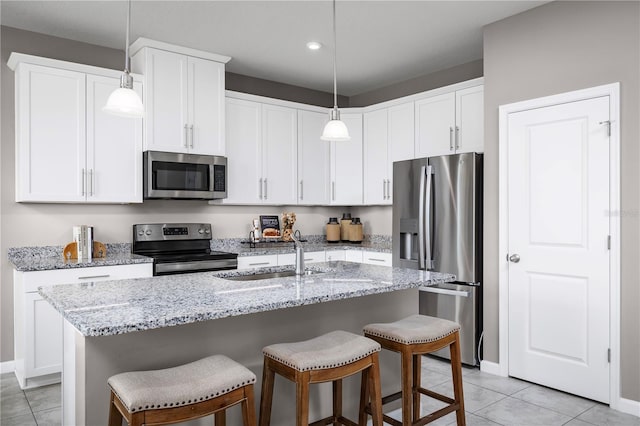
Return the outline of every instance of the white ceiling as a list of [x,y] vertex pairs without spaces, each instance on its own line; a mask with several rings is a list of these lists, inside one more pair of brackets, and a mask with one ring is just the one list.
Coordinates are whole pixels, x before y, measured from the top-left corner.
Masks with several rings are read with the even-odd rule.
[[[328,92],[332,92],[332,1],[157,1],[133,0],[131,42],[140,36],[226,55],[233,58],[227,65],[228,71]],[[547,1],[355,1],[339,0],[337,4],[338,72],[338,93],[350,96],[482,58],[482,26],[540,5]],[[1,24],[8,26],[109,47],[122,49],[125,42],[126,2],[118,0],[100,1],[13,1],[1,0],[0,5]],[[310,40],[320,41],[325,46],[317,52],[309,51],[305,45]]]

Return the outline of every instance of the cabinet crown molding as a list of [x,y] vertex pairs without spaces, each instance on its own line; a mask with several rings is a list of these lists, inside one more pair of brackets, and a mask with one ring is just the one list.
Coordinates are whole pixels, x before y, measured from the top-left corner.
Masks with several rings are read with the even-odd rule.
[[140,37],[135,42],[130,45],[130,55],[133,56],[143,48],[148,47],[186,55],[214,61],[225,64],[231,60],[231,57],[214,53],[168,43],[156,40]]

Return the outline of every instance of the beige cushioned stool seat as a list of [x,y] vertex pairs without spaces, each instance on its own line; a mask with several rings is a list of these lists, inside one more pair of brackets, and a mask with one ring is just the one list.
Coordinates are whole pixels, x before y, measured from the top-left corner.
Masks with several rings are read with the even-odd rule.
[[387,323],[378,323],[366,325],[363,329],[365,334],[382,338],[404,344],[412,344],[427,343],[435,341],[445,337],[459,330],[461,326],[453,321],[422,315],[414,315],[395,322]]
[[366,357],[381,350],[380,344],[363,336],[344,331],[334,331],[309,340],[300,342],[276,344],[268,346],[263,349],[264,355],[296,370],[301,371],[328,369],[349,364]]
[[256,377],[249,369],[223,355],[215,355],[184,365],[160,370],[128,372],[115,375],[108,379],[108,384],[130,413],[151,409],[167,408],[182,406],[214,398],[246,385],[255,383]]

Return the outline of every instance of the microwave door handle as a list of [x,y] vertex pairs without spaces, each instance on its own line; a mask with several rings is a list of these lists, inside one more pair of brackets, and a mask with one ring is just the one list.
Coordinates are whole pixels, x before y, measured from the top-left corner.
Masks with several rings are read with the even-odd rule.
[[420,171],[419,198],[419,210],[418,227],[419,265],[419,269],[426,270],[425,235],[425,195],[427,166],[422,166]]

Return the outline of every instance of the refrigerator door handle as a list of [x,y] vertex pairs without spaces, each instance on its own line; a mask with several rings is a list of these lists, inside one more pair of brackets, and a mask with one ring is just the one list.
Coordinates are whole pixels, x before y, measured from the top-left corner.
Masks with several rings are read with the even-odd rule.
[[427,166],[422,166],[420,173],[419,207],[418,230],[418,241],[419,251],[418,255],[419,259],[419,268],[423,270],[426,269],[426,259],[425,236],[425,191],[427,175]]
[[431,247],[432,247],[431,224],[434,223],[434,218],[430,216],[432,211],[431,206],[431,199],[433,179],[433,168],[430,164],[426,169],[426,196],[425,209],[426,211],[424,221],[425,247],[426,269],[428,270],[433,269],[433,259]]
[[424,292],[455,296],[464,297],[470,297],[470,291],[454,290],[448,289],[435,287],[420,287],[419,290]]

